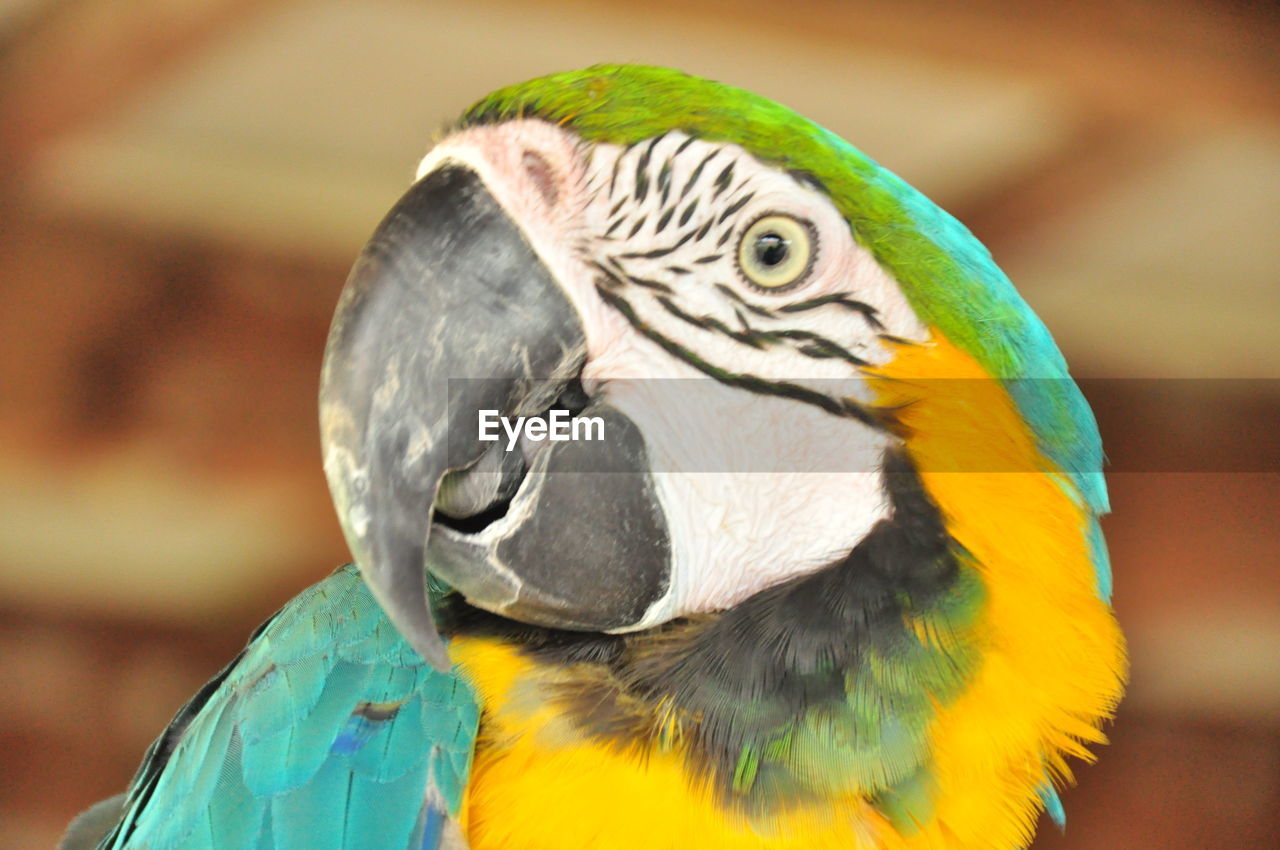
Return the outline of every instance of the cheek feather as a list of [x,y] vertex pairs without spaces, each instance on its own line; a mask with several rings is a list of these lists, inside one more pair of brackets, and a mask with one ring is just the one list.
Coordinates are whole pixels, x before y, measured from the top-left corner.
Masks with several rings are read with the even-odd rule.
[[889,511],[880,470],[885,450],[896,442],[890,435],[839,421],[822,410],[781,398],[757,395],[705,379],[611,382],[603,390],[610,404],[625,413],[641,429],[671,537],[675,581],[670,596],[645,619],[646,625],[676,616],[722,610],[780,582],[816,571],[844,557]]

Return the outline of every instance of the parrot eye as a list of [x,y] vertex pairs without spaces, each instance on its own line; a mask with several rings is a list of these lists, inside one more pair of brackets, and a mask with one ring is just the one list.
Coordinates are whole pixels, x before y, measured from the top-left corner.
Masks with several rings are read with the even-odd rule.
[[795,286],[806,277],[812,266],[815,239],[811,225],[803,220],[780,214],[769,214],[758,219],[745,230],[738,247],[737,256],[739,268],[748,282],[759,288],[775,291]]

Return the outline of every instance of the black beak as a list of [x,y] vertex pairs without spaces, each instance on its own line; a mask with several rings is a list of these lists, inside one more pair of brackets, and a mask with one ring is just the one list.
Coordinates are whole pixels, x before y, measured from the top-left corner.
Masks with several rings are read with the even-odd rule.
[[[579,317],[564,292],[475,172],[451,162],[423,177],[389,212],[354,265],[336,311],[326,350],[320,396],[325,471],[349,546],[376,598],[410,644],[439,670],[450,666],[434,622],[425,584],[428,568],[481,607],[531,622],[566,628],[616,629],[635,623],[669,584],[669,544],[644,457],[643,441],[628,419],[600,404],[588,405],[616,424],[601,444],[556,443],[533,456],[533,480],[529,480],[521,452],[477,439],[481,409],[513,417],[545,412],[580,370],[587,350]],[[474,517],[509,500],[512,509],[490,527],[432,529],[433,516]]]

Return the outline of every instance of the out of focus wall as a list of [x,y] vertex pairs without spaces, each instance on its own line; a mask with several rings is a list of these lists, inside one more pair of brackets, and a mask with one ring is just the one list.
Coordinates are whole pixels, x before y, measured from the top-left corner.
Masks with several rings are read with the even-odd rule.
[[346,558],[320,469],[314,398],[326,325],[350,260],[444,122],[494,86],[599,60],[667,63],[763,92],[832,127],[955,212],[981,236],[1056,334],[1096,406],[1111,460],[1114,514],[1106,524],[1116,567],[1116,606],[1132,642],[1133,685],[1097,767],[1080,766],[1065,836],[1046,825],[1037,848],[1273,848],[1280,821],[1280,557],[1274,518],[1280,514],[1280,359],[1275,328],[1280,317],[1280,57],[1276,14],[1266,3],[1135,0],[956,4],[939,0],[768,3],[763,0],[481,2],[164,0],[12,0],[0,3],[0,601],[0,847],[51,848],[68,818],[94,800],[123,789],[148,743],[185,698],[232,656],[257,621]]

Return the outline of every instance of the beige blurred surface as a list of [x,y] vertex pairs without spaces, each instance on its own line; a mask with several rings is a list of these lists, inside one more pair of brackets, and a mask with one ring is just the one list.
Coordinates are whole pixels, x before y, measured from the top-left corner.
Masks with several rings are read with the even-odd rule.
[[[1280,813],[1280,472],[1275,444],[1280,418],[1280,70],[1280,18],[1266,3],[1129,0],[1066,3],[692,1],[683,3],[354,0],[8,0],[0,7],[0,433],[0,847],[49,848],[73,812],[124,787],[146,745],[181,702],[235,652],[250,628],[290,596],[346,558],[320,469],[313,400],[328,317],[353,254],[408,181],[436,131],[476,98],[501,84],[600,60],[664,63],[760,91],[831,127],[943,204],[976,230],[1056,334],[1077,374],[1102,379],[1091,392],[1114,465],[1112,540],[1118,610],[1132,642],[1133,684],[1108,748],[1067,798],[1070,830],[1044,829],[1037,847],[1149,848],[1273,847]],[[1170,396],[1134,379],[1197,379]]]

